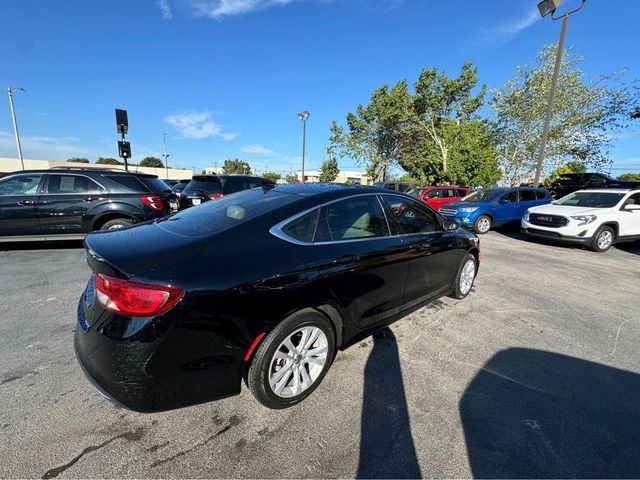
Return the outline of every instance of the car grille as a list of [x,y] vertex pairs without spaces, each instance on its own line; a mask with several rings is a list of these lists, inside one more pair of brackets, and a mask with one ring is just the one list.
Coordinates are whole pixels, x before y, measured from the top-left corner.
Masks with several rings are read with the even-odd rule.
[[457,214],[457,210],[452,209],[440,208],[439,211],[440,214],[448,216],[453,216]]
[[541,214],[529,213],[529,223],[536,225],[551,227],[555,227],[555,228],[564,226],[568,224],[568,219],[562,216],[554,215]]
[[529,228],[525,230],[525,231],[534,235],[542,236],[552,238],[559,238],[562,236],[556,232],[554,232],[543,230]]

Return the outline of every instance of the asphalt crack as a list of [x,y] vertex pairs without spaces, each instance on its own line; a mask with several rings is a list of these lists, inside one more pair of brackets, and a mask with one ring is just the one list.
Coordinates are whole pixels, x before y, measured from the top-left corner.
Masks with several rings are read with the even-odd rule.
[[133,431],[128,431],[113,437],[98,445],[86,447],[81,453],[65,464],[51,469],[44,473],[41,479],[49,479],[54,478],[78,462],[84,455],[101,449],[118,439],[123,438],[128,441],[137,441],[143,436],[145,428],[141,427]]

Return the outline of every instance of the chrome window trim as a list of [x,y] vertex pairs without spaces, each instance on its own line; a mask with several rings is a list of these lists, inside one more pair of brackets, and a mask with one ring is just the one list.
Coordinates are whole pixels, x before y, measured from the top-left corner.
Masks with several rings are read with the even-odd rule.
[[45,172],[37,173],[33,173],[19,172],[17,173],[13,173],[0,178],[0,183],[11,178],[20,176],[25,175],[40,175],[42,179],[40,179],[35,193],[5,194],[0,194],[0,197],[7,196],[7,197],[16,196],[35,196],[40,195],[37,190],[40,190],[40,184],[42,183],[43,179],[46,174]]
[[[307,209],[292,216],[278,223],[270,228],[269,233],[280,239],[293,244],[305,246],[340,244],[365,241],[393,239],[420,235],[421,236],[443,233],[448,233],[444,229],[432,232],[423,232],[392,235],[389,222],[386,211],[382,202],[382,195],[387,195],[396,196],[404,199],[408,198],[417,203],[416,199],[394,192],[377,193],[363,193],[335,199]],[[319,210],[333,203],[362,196],[376,196],[381,207],[387,223],[389,235],[385,236],[367,237],[351,239],[346,239],[317,242],[304,242],[293,238],[282,232],[282,228],[289,223],[317,209]],[[440,215],[434,211],[437,219],[442,219]],[[316,231],[317,227],[318,217],[316,223]]]
[[[40,195],[100,195],[108,191],[104,186],[97,181],[86,175],[82,174],[71,173],[63,172],[53,172],[51,173],[47,172],[42,175],[64,175],[81,176],[86,178],[96,184],[103,189],[101,192],[88,192],[80,193],[76,192],[64,193],[51,193],[43,191]],[[48,180],[46,184],[48,188]]]
[[[378,202],[386,219],[386,214],[384,209],[380,203],[377,192],[372,193],[361,193],[335,199],[321,204],[305,210],[282,221],[270,228],[269,232],[276,237],[293,244],[304,246],[323,245],[339,243],[345,243],[359,241],[367,241],[394,238],[390,231],[388,221],[387,222],[388,231],[389,235],[383,236],[356,238],[354,239],[346,239],[317,242],[304,242],[293,238],[285,234],[282,230],[284,226],[317,209],[319,210],[329,205],[345,200],[366,196],[374,196]],[[316,221],[316,231],[319,219],[319,215]],[[316,232],[314,230],[314,238]]]

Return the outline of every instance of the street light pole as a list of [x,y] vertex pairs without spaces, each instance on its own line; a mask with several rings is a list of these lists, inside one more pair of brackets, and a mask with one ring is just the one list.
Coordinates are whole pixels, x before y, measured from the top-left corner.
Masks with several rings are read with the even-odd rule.
[[168,157],[171,156],[166,153],[166,133],[164,133],[163,136],[163,155],[165,166],[166,175],[166,179],[169,179],[168,168]]
[[304,169],[305,165],[306,141],[306,122],[310,115],[309,111],[304,111],[298,114],[298,118],[303,122],[303,134],[302,157],[302,167],[301,182],[304,183],[305,181]]
[[580,6],[572,11],[566,12],[561,17],[555,17],[555,8],[561,2],[558,0],[543,0],[538,6],[543,17],[550,13],[552,14],[552,19],[555,20],[562,18],[562,24],[559,42],[557,48],[554,70],[548,100],[542,136],[537,159],[535,176],[534,181],[534,187],[538,187],[542,171],[545,149],[548,136],[553,109],[554,98],[561,66],[569,15],[578,11],[583,7],[586,0],[582,0]]
[[16,117],[13,100],[13,93],[15,92],[24,91],[24,88],[18,87],[8,87],[7,91],[9,99],[13,123],[15,137],[17,148],[22,170],[25,170],[24,161],[21,146],[18,129]]

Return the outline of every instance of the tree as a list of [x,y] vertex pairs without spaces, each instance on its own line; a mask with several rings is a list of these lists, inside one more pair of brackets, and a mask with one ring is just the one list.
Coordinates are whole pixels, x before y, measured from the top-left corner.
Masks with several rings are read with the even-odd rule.
[[67,158],[66,162],[79,163],[83,163],[87,164],[91,162],[86,158],[73,157],[68,159]]
[[[608,152],[613,133],[625,127],[638,105],[638,84],[626,85],[621,81],[621,73],[605,75],[593,80],[586,80],[578,66],[582,59],[568,50],[564,54],[559,75],[548,139],[545,149],[543,172],[550,172],[570,160],[577,160],[591,168],[599,169],[610,163]],[[535,171],[556,54],[557,44],[542,47],[534,64],[517,67],[513,78],[500,89],[493,91],[491,106],[495,115],[494,125],[496,137],[499,141],[498,151],[503,183],[517,185],[532,178]]]
[[288,174],[287,176],[286,174],[285,180],[290,184],[296,183],[298,182],[298,178],[297,175],[293,174]]
[[399,81],[391,90],[386,84],[372,92],[368,106],[358,105],[356,112],[347,114],[347,131],[334,121],[331,128],[330,143],[341,156],[348,156],[366,168],[367,175],[375,181],[384,179],[390,163],[396,163],[421,183],[463,183],[478,186],[492,185],[499,176],[494,136],[489,126],[478,118],[477,112],[483,105],[486,87],[482,85],[476,95],[472,94],[477,85],[477,69],[468,62],[462,65],[461,73],[453,79],[435,69],[423,69],[411,94],[406,80]]
[[158,168],[162,168],[165,166],[164,165],[160,159],[156,157],[151,156],[147,156],[149,157],[146,157],[140,162],[139,166],[144,167]]
[[565,174],[578,173],[584,173],[588,170],[585,164],[579,161],[570,161],[565,164],[555,168],[545,180],[544,184],[549,185],[553,183],[560,177]]
[[640,181],[640,173],[626,173],[619,176],[618,175],[618,180],[625,181]]
[[237,159],[228,159],[224,161],[223,170],[223,174],[251,174],[251,167],[247,161],[236,158]]
[[327,148],[328,158],[321,164],[320,171],[319,181],[326,183],[332,182],[338,177],[340,170],[339,171],[338,161],[336,160],[331,147]]
[[99,157],[97,161],[96,160],[96,164],[115,165],[122,165],[122,163],[117,160],[117,159],[109,157]]
[[279,180],[281,179],[281,175],[279,173],[273,172],[264,172],[262,175],[262,177],[272,181],[275,183]]

